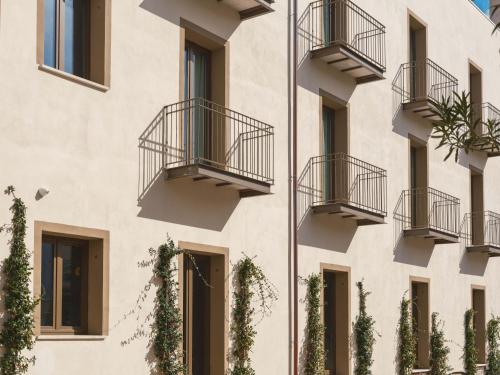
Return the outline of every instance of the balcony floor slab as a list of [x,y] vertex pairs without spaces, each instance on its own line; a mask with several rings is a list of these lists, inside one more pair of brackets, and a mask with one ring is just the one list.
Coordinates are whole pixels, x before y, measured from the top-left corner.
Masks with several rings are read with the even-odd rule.
[[362,56],[347,44],[340,42],[335,42],[329,46],[310,51],[311,58],[319,58],[340,71],[349,75],[356,80],[357,84],[367,83],[384,79],[384,71],[374,64]]
[[195,182],[199,182],[208,183],[221,188],[232,189],[238,191],[241,197],[246,197],[260,195],[270,194],[271,190],[271,184],[257,180],[228,171],[202,164],[190,164],[188,165],[178,166],[171,168],[165,168],[164,172],[165,181],[182,178],[191,178]]
[[459,235],[450,233],[427,227],[428,228],[408,229],[403,231],[405,237],[417,237],[421,238],[432,239],[435,244],[442,244],[459,243]]
[[470,246],[467,246],[467,252],[471,253],[475,253],[488,254],[489,257],[499,257],[500,255],[500,248],[499,246],[489,245],[474,245]]
[[269,2],[264,0],[217,0],[220,2],[227,5],[232,8],[239,12],[241,20],[259,16],[273,11],[273,10]]
[[422,99],[417,99],[409,103],[403,103],[403,110],[408,111],[412,111],[417,115],[425,119],[432,121],[437,121],[441,118],[435,115],[433,111],[436,108],[433,100],[429,98],[420,98]]
[[326,204],[316,205],[312,207],[313,213],[318,214],[322,214],[324,213],[339,216],[343,218],[355,220],[359,226],[379,224],[385,224],[385,216],[380,214],[376,213],[351,205],[343,203],[328,203]]

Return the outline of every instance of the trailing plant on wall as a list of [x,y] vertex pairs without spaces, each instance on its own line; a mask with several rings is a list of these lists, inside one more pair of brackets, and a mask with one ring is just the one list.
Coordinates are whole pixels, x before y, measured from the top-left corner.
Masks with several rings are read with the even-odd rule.
[[403,296],[400,305],[400,318],[398,326],[398,336],[399,341],[398,346],[398,375],[408,375],[412,373],[416,359],[416,355],[415,351],[416,345],[416,340],[412,326],[412,320],[409,309],[411,302],[406,296]]
[[307,317],[306,327],[305,348],[305,358],[304,375],[324,375],[325,358],[324,341],[324,333],[325,329],[322,323],[320,313],[320,297],[322,285],[321,276],[318,274],[312,274],[305,280],[307,287],[306,301]]
[[255,309],[252,305],[255,296],[257,296],[259,307],[263,316],[270,314],[272,305],[278,298],[275,288],[266,277],[261,268],[255,264],[252,258],[246,256],[235,265],[235,289],[233,293],[233,321],[231,327],[231,331],[233,343],[231,354],[233,365],[231,372],[232,375],[254,375],[255,372],[252,367],[250,355],[254,342],[256,334],[254,323]]
[[451,369],[448,365],[448,356],[450,352],[449,348],[446,344],[443,328],[443,322],[438,319],[438,313],[434,312],[431,317],[432,319],[431,327],[430,346],[430,375],[447,375]]
[[367,297],[370,293],[365,290],[362,280],[356,284],[358,288],[359,300],[359,313],[353,326],[355,342],[355,375],[372,375],[371,367],[373,363],[373,347],[375,343],[375,335],[374,328],[375,322],[372,316],[368,315],[366,308],[366,301]]
[[475,312],[472,308],[466,311],[464,319],[464,334],[465,338],[463,358],[465,371],[467,375],[477,375],[477,365],[478,355],[476,347],[475,336],[475,331],[473,325],[473,319]]
[[500,374],[500,317],[492,317],[488,323],[487,326],[488,354],[487,352],[487,366],[486,375],[496,375]]
[[447,160],[452,154],[458,161],[459,151],[462,150],[467,154],[472,151],[487,152],[496,152],[500,151],[500,119],[482,119],[480,115],[481,108],[475,108],[470,101],[470,94],[463,92],[460,94],[454,93],[454,100],[447,98],[437,103],[433,112],[440,118],[433,123],[433,129],[432,138],[440,139],[437,148],[448,147],[448,152],[444,159]]
[[150,252],[156,256],[156,262],[154,268],[154,276],[158,279],[159,283],[156,293],[154,313],[154,323],[152,329],[154,353],[157,359],[156,366],[159,373],[163,375],[177,375],[185,373],[185,367],[183,363],[182,340],[183,340],[182,323],[182,317],[177,303],[178,299],[178,284],[175,278],[177,269],[174,265],[174,258],[183,251],[178,249],[169,237],[166,243],[160,246],[157,250],[151,249]]
[[11,224],[0,228],[0,232],[4,230],[11,234],[10,245],[10,254],[4,262],[2,270],[4,278],[4,285],[3,290],[4,296],[5,319],[0,335],[0,343],[3,350],[3,354],[0,360],[0,371],[2,375],[14,375],[26,373],[30,364],[34,362],[35,358],[26,356],[26,351],[32,349],[34,345],[34,310],[39,300],[32,297],[30,282],[32,270],[30,263],[31,254],[26,247],[25,241],[26,233],[26,207],[23,201],[15,196],[15,189],[10,185],[4,192],[8,195],[12,195],[13,203],[10,209],[12,215]]

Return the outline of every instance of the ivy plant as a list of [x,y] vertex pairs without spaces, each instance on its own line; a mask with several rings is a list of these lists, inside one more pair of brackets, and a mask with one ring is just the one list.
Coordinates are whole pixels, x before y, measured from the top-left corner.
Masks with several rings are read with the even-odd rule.
[[233,312],[232,310],[233,321],[231,327],[231,334],[233,343],[231,353],[233,363],[233,367],[230,373],[233,375],[255,375],[250,358],[250,353],[254,344],[256,333],[254,321],[256,311],[253,305],[254,296],[258,298],[260,310],[263,316],[270,314],[272,305],[278,298],[277,293],[274,287],[267,278],[261,268],[255,264],[254,259],[244,256],[235,266],[235,288],[233,294]]
[[410,313],[410,307],[411,301],[404,295],[400,304],[400,317],[398,327],[398,375],[410,375],[416,362],[416,338],[413,331],[411,314]]
[[156,254],[156,261],[153,272],[159,283],[156,293],[154,312],[154,321],[152,329],[154,354],[156,358],[156,366],[159,374],[164,375],[175,375],[184,374],[186,370],[183,361],[182,342],[183,344],[182,317],[177,303],[178,299],[178,284],[175,278],[177,274],[177,270],[174,264],[175,257],[183,252],[174,245],[173,241],[169,238],[166,243],[159,246],[157,250],[153,249],[149,251]]
[[434,312],[431,316],[431,320],[430,353],[430,375],[447,375],[451,370],[448,364],[448,357],[450,350],[446,343],[443,327],[444,323],[438,318],[438,313]]
[[324,375],[325,360],[324,339],[324,333],[325,329],[322,323],[320,313],[320,297],[322,286],[321,276],[318,274],[311,274],[305,281],[307,286],[306,303],[307,316],[305,344],[305,358],[304,375]]
[[375,342],[375,334],[374,329],[375,321],[372,316],[368,315],[366,305],[366,300],[370,292],[367,292],[364,288],[363,281],[361,281],[356,284],[358,288],[359,302],[359,312],[353,325],[355,344],[355,364],[354,375],[372,375],[371,367],[373,363],[373,349]]
[[27,372],[30,364],[34,363],[35,357],[27,357],[27,351],[32,350],[35,342],[34,333],[34,311],[39,299],[33,298],[30,286],[32,271],[30,260],[32,254],[28,250],[25,243],[26,231],[26,207],[22,199],[16,197],[14,188],[10,186],[5,190],[5,194],[13,196],[13,203],[10,209],[12,215],[11,224],[1,227],[0,231],[8,231],[11,235],[9,256],[5,259],[2,269],[4,280],[4,287],[3,285],[5,318],[0,335],[0,344],[4,350],[0,362],[0,374],[5,375],[12,375],[23,374]]
[[473,320],[475,313],[474,309],[470,309],[466,311],[464,319],[464,334],[465,338],[463,354],[464,365],[465,371],[467,375],[477,375],[477,367],[478,355],[476,347],[476,334],[473,325]]
[[500,374],[500,317],[492,317],[489,321],[487,325],[487,337],[488,345],[487,362],[487,366],[486,375],[496,375]]
[[433,112],[440,119],[433,122],[432,138],[440,140],[436,148],[448,147],[448,151],[445,157],[445,161],[453,154],[457,162],[459,153],[462,149],[467,154],[473,151],[484,152],[500,152],[500,119],[482,119],[481,113],[475,113],[482,110],[477,108],[470,102],[470,94],[463,92],[461,93],[455,93],[453,98],[447,97],[436,103]]

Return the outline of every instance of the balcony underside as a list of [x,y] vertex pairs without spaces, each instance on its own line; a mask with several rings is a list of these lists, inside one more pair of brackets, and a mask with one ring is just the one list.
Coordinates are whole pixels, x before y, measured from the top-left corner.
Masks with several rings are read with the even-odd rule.
[[324,213],[339,216],[343,218],[355,220],[359,226],[379,224],[385,224],[384,216],[380,214],[371,212],[367,210],[359,208],[358,207],[343,203],[328,203],[326,204],[316,205],[312,207],[312,211],[316,214],[320,214]]
[[273,11],[270,3],[264,0],[217,0],[220,2],[229,6],[239,12],[241,20],[259,16]]
[[467,246],[467,252],[471,253],[475,253],[488,254],[489,257],[496,257],[500,256],[500,246],[488,245],[470,245],[472,246]]
[[404,230],[404,237],[415,237],[428,239],[432,239],[435,244],[440,244],[459,243],[459,235],[441,231],[436,229],[427,227],[428,228],[408,229]]
[[491,152],[487,152],[487,156],[490,157],[496,157],[500,156],[500,151],[493,151]]
[[417,99],[409,103],[403,103],[403,110],[408,111],[412,111],[417,115],[425,119],[433,121],[437,121],[441,118],[432,111],[436,108],[433,100],[429,98],[423,98],[421,99]]
[[270,193],[270,183],[263,182],[214,167],[201,164],[191,164],[172,168],[165,168],[165,178],[167,181],[181,178],[192,179],[194,183],[208,183],[219,188],[231,189],[239,192],[240,197],[247,197],[268,194]]
[[384,79],[384,71],[359,54],[353,49],[344,43],[340,42],[335,42],[329,46],[311,51],[311,58],[319,58],[340,71],[349,75],[355,79],[357,84],[360,84]]

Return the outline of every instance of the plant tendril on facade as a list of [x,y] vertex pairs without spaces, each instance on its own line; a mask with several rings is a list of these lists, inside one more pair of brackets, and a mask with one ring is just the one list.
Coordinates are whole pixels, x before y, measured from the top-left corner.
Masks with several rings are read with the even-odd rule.
[[403,295],[400,305],[400,318],[398,326],[398,375],[410,375],[416,362],[416,355],[415,351],[416,345],[416,339],[413,332],[411,315],[409,310],[411,301]]
[[434,312],[431,317],[432,320],[431,325],[430,348],[430,366],[431,368],[430,375],[447,375],[451,370],[448,364],[448,357],[450,350],[446,343],[443,327],[444,323],[438,319],[438,313]]
[[477,367],[478,355],[476,347],[476,337],[475,330],[473,326],[473,320],[475,313],[474,309],[470,309],[466,311],[464,319],[464,333],[465,337],[464,350],[463,358],[465,371],[467,375],[477,375]]
[[246,256],[235,265],[236,286],[233,295],[234,300],[233,315],[233,322],[231,326],[231,331],[233,342],[233,346],[231,352],[231,356],[234,364],[231,375],[254,375],[255,373],[251,365],[250,353],[252,349],[257,332],[254,327],[253,320],[255,313],[255,309],[252,305],[254,296],[257,296],[260,308],[263,316],[271,313],[271,306],[277,299],[277,294],[274,287],[265,276],[261,268],[255,264],[252,258]]
[[4,262],[2,271],[5,281],[3,289],[4,294],[5,319],[0,336],[0,343],[3,349],[3,353],[0,362],[0,371],[2,375],[12,375],[23,374],[27,372],[30,364],[34,363],[35,357],[26,357],[26,350],[32,350],[35,342],[34,335],[34,311],[39,300],[32,297],[30,284],[32,269],[30,262],[31,254],[27,249],[25,244],[26,230],[26,207],[23,201],[15,196],[13,187],[9,186],[4,193],[13,196],[13,203],[10,209],[12,213],[11,225],[0,228],[0,232],[4,230],[11,234],[10,245],[10,254]]
[[305,364],[304,375],[324,375],[325,360],[324,339],[324,333],[325,329],[322,323],[320,313],[320,297],[322,285],[321,275],[317,274],[312,274],[305,280],[307,287],[306,303],[307,315],[305,347]]
[[355,366],[354,375],[372,375],[371,367],[373,363],[373,347],[375,343],[375,335],[374,328],[375,322],[372,316],[368,315],[366,308],[366,300],[370,292],[365,291],[362,280],[356,284],[358,288],[359,298],[359,313],[354,324],[355,352]]
[[500,317],[492,317],[487,325],[488,354],[487,355],[487,366],[486,375],[496,375],[500,374]]

